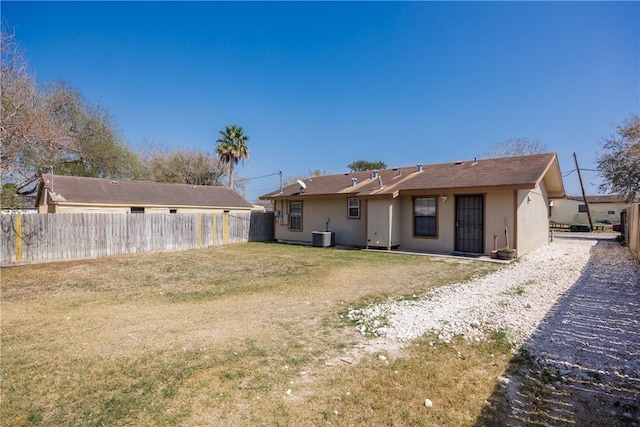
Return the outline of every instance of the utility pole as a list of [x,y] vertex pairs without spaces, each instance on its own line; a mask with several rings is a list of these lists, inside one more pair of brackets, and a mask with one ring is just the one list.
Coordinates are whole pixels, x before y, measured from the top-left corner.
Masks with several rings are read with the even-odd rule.
[[588,219],[589,221],[590,231],[593,231],[593,224],[590,209],[585,192],[582,179],[577,157],[575,151],[574,154],[573,154],[579,179],[580,184],[584,202],[585,203]]

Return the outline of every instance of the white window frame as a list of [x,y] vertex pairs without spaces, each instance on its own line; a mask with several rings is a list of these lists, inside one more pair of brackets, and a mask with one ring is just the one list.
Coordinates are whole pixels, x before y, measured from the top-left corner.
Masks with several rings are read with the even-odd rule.
[[[348,219],[359,219],[360,217],[360,199],[356,198],[348,198],[347,215]],[[352,209],[355,209],[357,213],[356,215],[352,215]],[[355,205],[352,205],[352,202],[355,202]]]
[[[420,197],[413,197],[413,227],[414,237],[438,238],[438,196],[422,196]],[[417,226],[418,218],[424,218],[429,221],[433,221],[433,233],[419,233],[419,227]],[[434,212],[421,213],[423,212],[418,213],[417,210],[416,202],[423,199],[428,199],[433,201],[433,206],[427,206],[428,208],[432,208]]]
[[[290,231],[303,231],[303,201],[290,201],[289,204],[289,227],[288,225]],[[299,209],[294,209],[294,205],[299,205]]]

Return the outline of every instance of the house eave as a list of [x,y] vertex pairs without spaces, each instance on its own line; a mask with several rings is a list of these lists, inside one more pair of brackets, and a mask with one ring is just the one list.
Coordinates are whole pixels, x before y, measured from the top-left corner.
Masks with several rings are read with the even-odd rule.
[[93,202],[89,203],[83,202],[52,202],[48,205],[63,207],[67,206],[72,207],[109,208],[120,208],[141,207],[159,209],[165,208],[170,209],[200,209],[235,210],[242,210],[251,211],[254,207],[226,206],[200,205],[185,205],[173,204],[169,205],[165,204],[148,204],[136,202],[124,203],[97,203]]
[[416,189],[405,189],[400,191],[400,195],[412,195],[435,194],[451,193],[460,194],[477,194],[502,191],[525,190],[535,189],[536,185],[532,183],[528,184],[509,185],[487,186],[476,186],[454,187],[435,187]]

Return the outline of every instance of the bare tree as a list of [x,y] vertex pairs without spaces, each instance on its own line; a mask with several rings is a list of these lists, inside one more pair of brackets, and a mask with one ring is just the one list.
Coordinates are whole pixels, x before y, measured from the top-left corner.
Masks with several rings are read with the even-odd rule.
[[0,156],[2,182],[14,184],[5,189],[4,194],[8,197],[9,190],[15,190],[18,195],[32,195],[36,188],[35,184],[40,174],[51,169],[60,174],[124,179],[133,177],[139,167],[137,157],[118,135],[115,122],[107,109],[99,104],[90,104],[83,99],[79,92],[62,83],[47,84],[41,91],[29,70],[26,60],[13,35],[3,31],[1,43],[1,93],[2,117],[0,135],[2,148]]
[[478,157],[487,158],[494,158],[511,157],[542,153],[546,152],[547,148],[546,146],[538,141],[525,138],[511,138],[496,144],[488,151]]
[[0,95],[2,108],[1,113],[0,140],[2,147],[0,156],[3,183],[9,181],[16,184],[15,188],[19,191],[29,183],[33,182],[33,178],[45,168],[57,161],[65,150],[69,149],[73,142],[67,135],[67,129],[55,120],[46,101],[39,94],[35,80],[28,70],[27,63],[12,34],[8,34],[3,31],[1,37]]
[[308,174],[304,176],[300,175],[296,176],[291,176],[284,179],[283,183],[284,187],[295,183],[299,180],[304,180],[310,178],[312,178],[318,176],[325,175],[328,173],[325,171],[321,171],[318,169],[313,170],[309,169]]
[[224,185],[224,178],[228,172],[228,166],[214,155],[200,150],[185,150],[156,145],[156,146],[143,148],[139,155],[144,166],[143,171],[139,178],[157,182],[180,183],[196,185],[215,185],[220,186]]

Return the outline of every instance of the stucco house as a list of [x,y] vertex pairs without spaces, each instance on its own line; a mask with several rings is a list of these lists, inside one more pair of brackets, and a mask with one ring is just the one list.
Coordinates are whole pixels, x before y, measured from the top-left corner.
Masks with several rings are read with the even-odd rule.
[[[625,202],[624,198],[618,195],[597,195],[593,196],[586,196],[587,201],[593,222],[606,221],[609,223],[615,223],[620,222],[620,212],[630,206],[630,203]],[[582,196],[567,196],[566,198],[555,200],[551,209],[551,215],[550,220],[559,223],[579,223],[588,224],[587,206]]]
[[469,160],[447,163],[396,168],[369,172],[354,172],[313,177],[262,196],[261,199],[271,200],[276,214],[275,239],[282,242],[313,243],[314,232],[334,232],[335,244],[349,246],[452,253],[490,254],[494,246],[494,235],[498,238],[498,248],[509,245],[522,255],[548,243],[549,233],[549,207],[551,199],[564,197],[564,188],[557,156],[554,152],[524,156],[479,160]]
[[215,213],[244,211],[249,212],[255,208],[235,191],[227,187],[164,183],[141,181],[132,181],[70,176],[52,175],[48,174],[42,177],[38,185],[36,204],[39,213],[86,213],[91,212],[114,213],[170,213],[203,212]]

